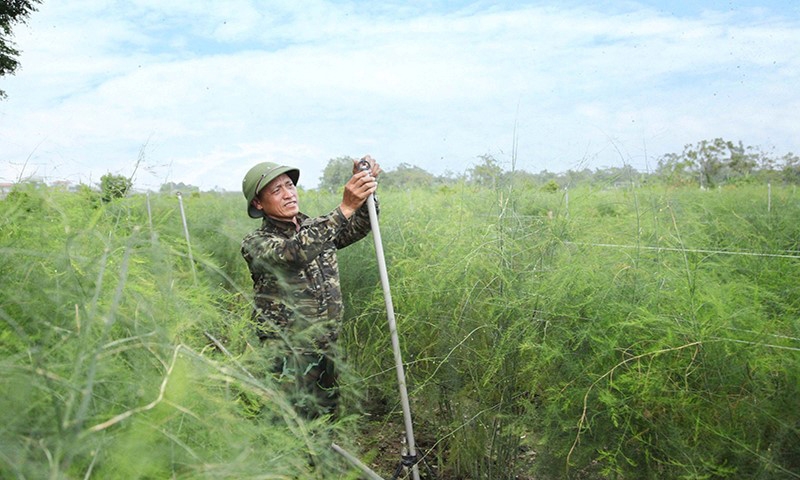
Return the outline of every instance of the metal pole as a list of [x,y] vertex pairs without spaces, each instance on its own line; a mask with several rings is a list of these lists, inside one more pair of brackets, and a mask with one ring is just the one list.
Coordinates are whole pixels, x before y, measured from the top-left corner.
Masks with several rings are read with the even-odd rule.
[[150,231],[151,243],[155,244],[155,234],[153,228],[152,215],[150,199],[150,192],[148,191],[146,195],[146,200],[148,216],[148,220]]
[[398,382],[405,425],[408,453],[410,457],[415,459],[412,469],[412,476],[414,480],[420,479],[416,456],[416,452],[411,415],[404,370],[392,300],[382,243],[374,196],[370,194],[367,203],[377,258],[378,267],[385,301]]
[[771,183],[768,183],[768,213],[771,213],[771,202]]
[[185,213],[183,203],[181,191],[176,193],[179,203],[181,216],[187,245],[189,262],[191,266],[194,283],[197,286],[197,277],[192,252],[188,227]]

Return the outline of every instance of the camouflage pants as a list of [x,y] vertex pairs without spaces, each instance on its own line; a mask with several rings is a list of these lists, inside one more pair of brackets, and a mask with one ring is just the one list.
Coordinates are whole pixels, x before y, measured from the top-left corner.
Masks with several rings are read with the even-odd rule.
[[307,419],[313,419],[325,414],[335,415],[337,407],[339,394],[338,381],[333,359],[326,354],[314,353],[293,353],[278,358],[274,368],[274,373],[278,375],[279,383],[298,412]]

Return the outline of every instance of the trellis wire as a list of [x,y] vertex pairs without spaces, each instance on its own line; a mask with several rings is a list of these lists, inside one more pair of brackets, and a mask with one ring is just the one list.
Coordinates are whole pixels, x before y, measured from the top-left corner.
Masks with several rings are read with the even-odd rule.
[[609,248],[630,249],[639,249],[661,251],[683,252],[690,253],[718,254],[739,255],[743,256],[764,257],[779,258],[800,259],[800,254],[793,255],[789,254],[763,253],[739,251],[712,250],[706,249],[692,249],[668,247],[641,246],[631,245],[575,242],[565,241],[564,244],[579,246],[588,246]]

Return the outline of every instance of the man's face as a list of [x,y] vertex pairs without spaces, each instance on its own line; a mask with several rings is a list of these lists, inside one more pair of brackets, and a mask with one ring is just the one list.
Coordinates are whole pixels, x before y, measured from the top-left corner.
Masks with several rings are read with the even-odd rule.
[[299,212],[299,208],[296,187],[288,175],[282,174],[273,180],[262,189],[253,201],[254,206],[258,209],[263,211],[267,216],[280,220],[291,222]]

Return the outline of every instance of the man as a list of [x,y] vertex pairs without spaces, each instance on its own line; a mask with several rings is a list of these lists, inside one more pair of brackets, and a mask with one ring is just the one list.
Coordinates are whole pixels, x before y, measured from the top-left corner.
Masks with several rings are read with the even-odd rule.
[[300,212],[296,187],[299,176],[299,169],[264,161],[250,169],[243,179],[243,193],[248,202],[247,211],[251,218],[263,218],[261,227],[243,239],[241,251],[249,269],[254,285],[254,315],[261,339],[279,347],[279,359],[275,367],[282,381],[293,384],[290,389],[296,406],[306,417],[313,418],[321,414],[334,413],[337,405],[338,391],[333,361],[335,345],[343,310],[336,251],[364,238],[371,229],[366,201],[377,189],[376,179],[382,169],[370,156],[361,159],[369,163],[370,169],[360,170],[354,160],[353,175],[346,184],[340,205],[328,214],[312,218]]

